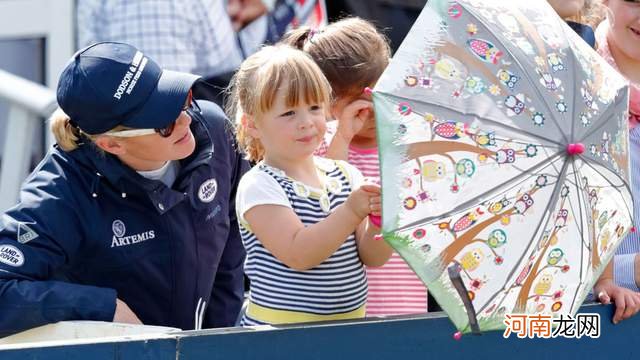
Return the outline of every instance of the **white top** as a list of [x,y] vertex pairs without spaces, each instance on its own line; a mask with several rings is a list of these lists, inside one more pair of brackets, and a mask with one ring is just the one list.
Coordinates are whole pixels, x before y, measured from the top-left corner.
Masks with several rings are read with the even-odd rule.
[[168,161],[160,168],[155,170],[145,171],[137,171],[137,173],[144,177],[148,179],[156,180],[160,181],[166,185],[167,187],[171,187],[177,177],[179,170],[179,163],[176,161]]
[[[260,170],[260,166],[265,164],[260,162],[246,173],[239,182],[236,198],[237,217],[246,224],[244,214],[253,207],[260,205],[279,205],[291,208],[291,204],[287,195],[282,187],[273,177],[264,171]],[[364,182],[364,178],[360,171],[352,165],[345,162],[340,162],[346,171],[353,189],[359,188]],[[318,157],[313,157],[317,167],[326,171],[330,171],[334,166],[331,160]],[[310,192],[322,193],[323,190],[302,183]],[[267,165],[272,171],[284,177],[287,177],[286,173],[281,170]]]
[[[282,310],[299,314],[330,315],[347,313],[363,307],[366,301],[367,291],[367,282],[364,267],[360,259],[354,234],[350,234],[334,253],[314,268],[303,271],[294,270],[276,258],[252,232],[244,219],[244,213],[254,206],[265,204],[285,206],[291,208],[305,226],[310,226],[324,219],[347,199],[353,188],[357,188],[363,181],[363,177],[356,168],[344,162],[318,158],[313,159],[323,182],[323,189],[310,187],[287,176],[282,170],[260,163],[242,177],[238,188],[236,202],[241,235],[247,254],[245,265],[245,272],[251,281],[250,303],[262,308],[263,312],[252,314],[248,311],[244,314],[241,325],[248,326],[280,322],[292,322],[287,318],[283,318]],[[280,224],[274,223],[274,228]]]

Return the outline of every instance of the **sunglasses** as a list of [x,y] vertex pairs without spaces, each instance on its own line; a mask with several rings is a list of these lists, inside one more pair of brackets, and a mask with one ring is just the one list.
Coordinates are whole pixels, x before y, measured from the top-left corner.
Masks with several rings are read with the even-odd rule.
[[[146,135],[150,135],[156,133],[165,138],[169,137],[173,132],[177,119],[163,128],[147,129],[137,129],[123,130],[104,133],[106,135],[125,138],[141,136]],[[201,109],[193,97],[191,90],[188,95],[187,99],[184,105],[181,110],[186,111],[190,110],[193,112],[200,113]]]

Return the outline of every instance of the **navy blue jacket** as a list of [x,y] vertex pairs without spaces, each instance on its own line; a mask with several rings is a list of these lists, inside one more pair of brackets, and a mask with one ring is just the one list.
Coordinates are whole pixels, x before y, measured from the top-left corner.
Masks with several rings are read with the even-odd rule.
[[113,320],[116,297],[126,302],[144,324],[170,326],[186,329],[231,326],[238,315],[243,298],[243,264],[245,256],[236,221],[234,201],[237,183],[248,166],[236,150],[231,125],[217,105],[201,101],[202,114],[192,114],[191,128],[196,140],[196,150],[190,157],[180,161],[181,167],[173,187],[169,188],[159,181],[144,178],[113,156],[99,153],[93,144],[87,143],[68,153],[55,146],[24,183],[18,204],[3,215],[0,221],[0,337],[32,327],[63,320]]

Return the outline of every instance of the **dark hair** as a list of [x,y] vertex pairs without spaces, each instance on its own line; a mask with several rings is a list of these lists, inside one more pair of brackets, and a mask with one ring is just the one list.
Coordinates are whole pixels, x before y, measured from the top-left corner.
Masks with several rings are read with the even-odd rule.
[[360,95],[365,87],[375,84],[388,64],[390,56],[390,49],[387,38],[378,31],[372,23],[357,17],[351,17],[333,23],[319,30],[303,27],[287,32],[281,42],[307,52],[319,66],[331,84],[335,99],[346,97],[356,97]]

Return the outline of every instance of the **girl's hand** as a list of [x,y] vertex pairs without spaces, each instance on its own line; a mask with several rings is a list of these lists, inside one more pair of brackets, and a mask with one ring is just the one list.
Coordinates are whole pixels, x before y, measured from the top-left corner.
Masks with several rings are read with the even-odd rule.
[[362,128],[368,119],[370,118],[373,111],[373,103],[370,101],[358,99],[345,106],[341,113],[335,115],[338,122],[337,134],[335,135],[341,137],[348,143],[350,143],[352,139]]
[[620,321],[634,316],[640,309],[640,293],[618,286],[610,279],[600,279],[594,287],[594,293],[596,297],[601,303],[606,304],[614,303],[616,308],[612,321],[615,325]]
[[370,215],[381,217],[382,205],[382,200],[380,195],[376,195],[378,196],[372,196],[370,199]]
[[378,185],[368,184],[361,186],[350,194],[344,204],[347,208],[351,210],[359,219],[363,219],[371,213],[375,211],[378,216],[381,210],[381,190]]

